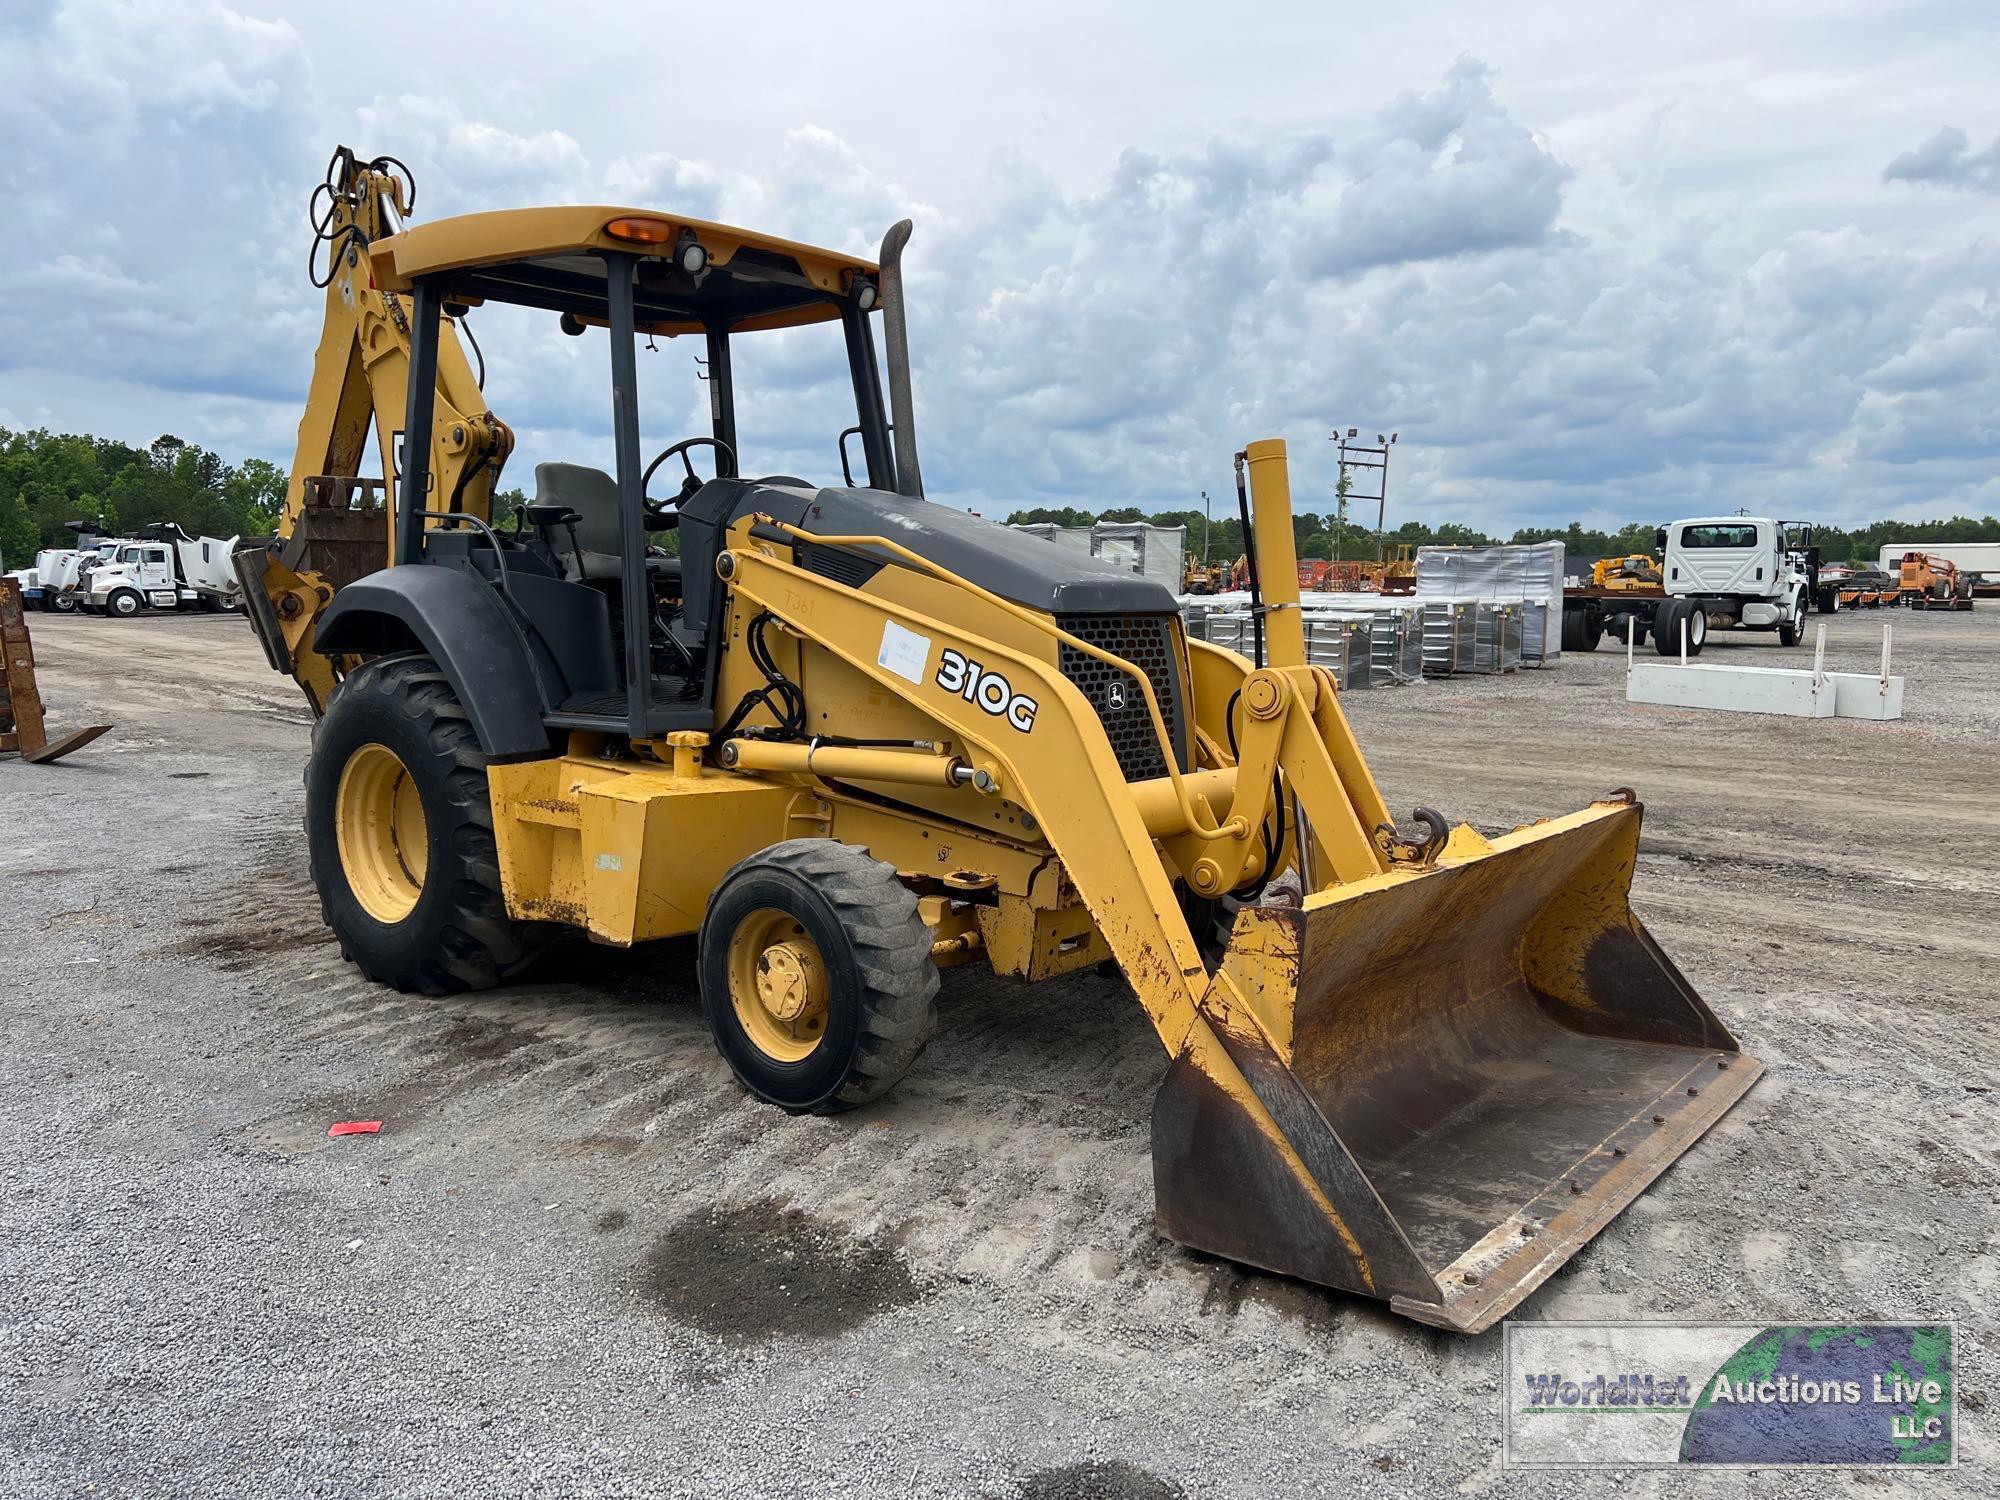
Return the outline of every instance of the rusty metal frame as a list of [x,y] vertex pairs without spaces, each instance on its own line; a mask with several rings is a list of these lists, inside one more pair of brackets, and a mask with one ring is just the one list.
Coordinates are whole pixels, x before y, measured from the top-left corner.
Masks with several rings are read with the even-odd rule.
[[0,752],[15,751],[29,764],[49,764],[103,735],[112,725],[91,725],[53,740],[48,739],[19,583],[12,579],[0,579],[0,652],[4,652],[4,672],[0,672]]

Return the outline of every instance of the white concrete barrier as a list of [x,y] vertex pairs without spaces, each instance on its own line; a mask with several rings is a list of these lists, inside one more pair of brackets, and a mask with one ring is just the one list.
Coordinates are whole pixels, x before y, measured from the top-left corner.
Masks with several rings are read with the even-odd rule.
[[1829,673],[1826,678],[1835,686],[1835,716],[1875,720],[1895,720],[1902,718],[1904,681],[1902,676],[1881,677],[1877,675],[1848,673]]
[[1818,627],[1812,670],[1690,663],[1684,652],[1679,661],[1638,662],[1628,638],[1627,702],[1811,718],[1846,717],[1890,721],[1902,717],[1904,678],[1889,674],[1891,624],[1884,622],[1881,669],[1877,674],[1829,673],[1824,670],[1825,626]]
[[1833,717],[1837,709],[1834,685],[1804,670],[1716,665],[1680,665],[1671,661],[1634,664],[1628,675],[1628,702],[1726,711],[1763,713],[1812,718]]

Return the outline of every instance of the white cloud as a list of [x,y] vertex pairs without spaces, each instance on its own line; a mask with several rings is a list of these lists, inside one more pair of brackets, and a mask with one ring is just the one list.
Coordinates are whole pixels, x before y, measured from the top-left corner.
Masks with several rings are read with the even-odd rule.
[[1954,127],[1945,127],[1920,146],[1895,158],[1884,171],[1885,180],[1929,184],[1988,194],[2000,194],[2000,136],[1980,152],[1972,152],[1967,134]]
[[1375,128],[1333,158],[1345,179],[1335,210],[1306,235],[1302,261],[1309,274],[1331,274],[1536,244],[1548,236],[1560,207],[1563,184],[1570,174],[1528,130],[1513,120],[1494,98],[1489,70],[1469,57],[1454,64],[1438,89],[1404,94],[1381,111]]
[[[866,253],[897,217],[917,220],[910,262],[924,470],[936,496],[992,512],[1040,503],[1184,508],[1226,488],[1231,451],[1272,430],[1293,439],[1298,496],[1328,501],[1334,423],[1400,430],[1391,512],[1504,528],[1534,520],[1654,518],[1687,505],[1743,504],[1850,521],[1886,509],[1996,509],[2000,397],[2000,204],[1954,197],[1964,213],[1929,217],[1907,182],[1981,187],[1988,157],[1953,130],[1894,160],[1883,183],[1845,173],[1853,143],[1816,159],[1794,144],[1724,140],[1703,122],[1760,94],[1728,73],[1677,74],[1648,93],[1623,76],[1547,119],[1522,107],[1586,85],[1448,57],[1412,88],[1355,68],[1323,81],[1327,108],[1275,107],[1214,126],[1194,95],[1178,132],[1051,145],[1044,113],[1022,108],[1016,147],[940,172],[916,151],[877,171],[834,117],[805,106],[760,144],[735,143],[709,129],[727,80],[690,77],[648,93],[644,129],[607,127],[597,102],[652,74],[637,58],[421,72],[362,69],[363,93],[341,96],[356,70],[309,25],[257,20],[213,0],[71,0],[0,20],[0,180],[13,216],[0,250],[0,410],[142,442],[164,427],[283,460],[318,332],[320,299],[305,282],[304,202],[336,139],[404,158],[418,176],[420,218],[537,201],[648,202]],[[522,436],[511,479],[527,485],[537,458],[605,459],[608,400],[601,335],[567,341],[534,315],[487,307],[474,317],[492,371],[488,395]],[[830,479],[851,406],[837,333],[823,328],[745,341],[737,358],[746,467]],[[701,430],[694,348],[666,341],[640,365],[649,445]],[[928,140],[972,125],[936,109],[903,122]],[[1896,122],[1868,162],[1921,132]],[[770,117],[786,81],[773,77],[755,108]]]

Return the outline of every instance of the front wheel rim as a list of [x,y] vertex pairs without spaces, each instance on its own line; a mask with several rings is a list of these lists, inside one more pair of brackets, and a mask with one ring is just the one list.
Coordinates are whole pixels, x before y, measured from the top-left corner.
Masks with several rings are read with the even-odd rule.
[[365,912],[380,923],[393,926],[408,916],[421,898],[429,855],[428,828],[420,794],[402,760],[385,745],[371,742],[356,749],[343,767],[336,793],[334,816],[337,848],[348,887]]
[[762,908],[747,915],[737,926],[729,941],[727,968],[731,1006],[751,1044],[768,1057],[782,1063],[799,1063],[811,1055],[825,1037],[831,990],[830,976],[816,944],[796,917],[775,908]]

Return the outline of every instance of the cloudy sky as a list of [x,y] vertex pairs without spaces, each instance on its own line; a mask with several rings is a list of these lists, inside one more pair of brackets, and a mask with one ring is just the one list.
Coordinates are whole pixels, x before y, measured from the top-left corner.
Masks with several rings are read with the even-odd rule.
[[[1739,507],[1836,520],[2000,512],[2000,8],[1985,0],[1533,4],[1071,3],[698,6],[492,0],[475,10],[380,0],[314,7],[214,0],[5,0],[0,5],[0,425],[86,430],[143,442],[159,432],[288,463],[322,306],[305,279],[304,203],[335,142],[403,157],[417,172],[420,217],[551,200],[654,204],[866,253],[893,219],[909,215],[920,429],[931,495],[993,514],[1030,504],[1180,508],[1229,489],[1229,454],[1257,435],[1290,438],[1301,501],[1329,502],[1335,426],[1400,432],[1390,519],[1616,522]],[[474,320],[493,368],[487,396],[522,436],[513,481],[543,457],[605,462],[608,397],[602,349],[488,308]],[[806,329],[738,355],[746,470],[834,478],[833,435],[845,422],[837,337]],[[703,430],[691,348],[664,343],[640,365],[648,447]]]

